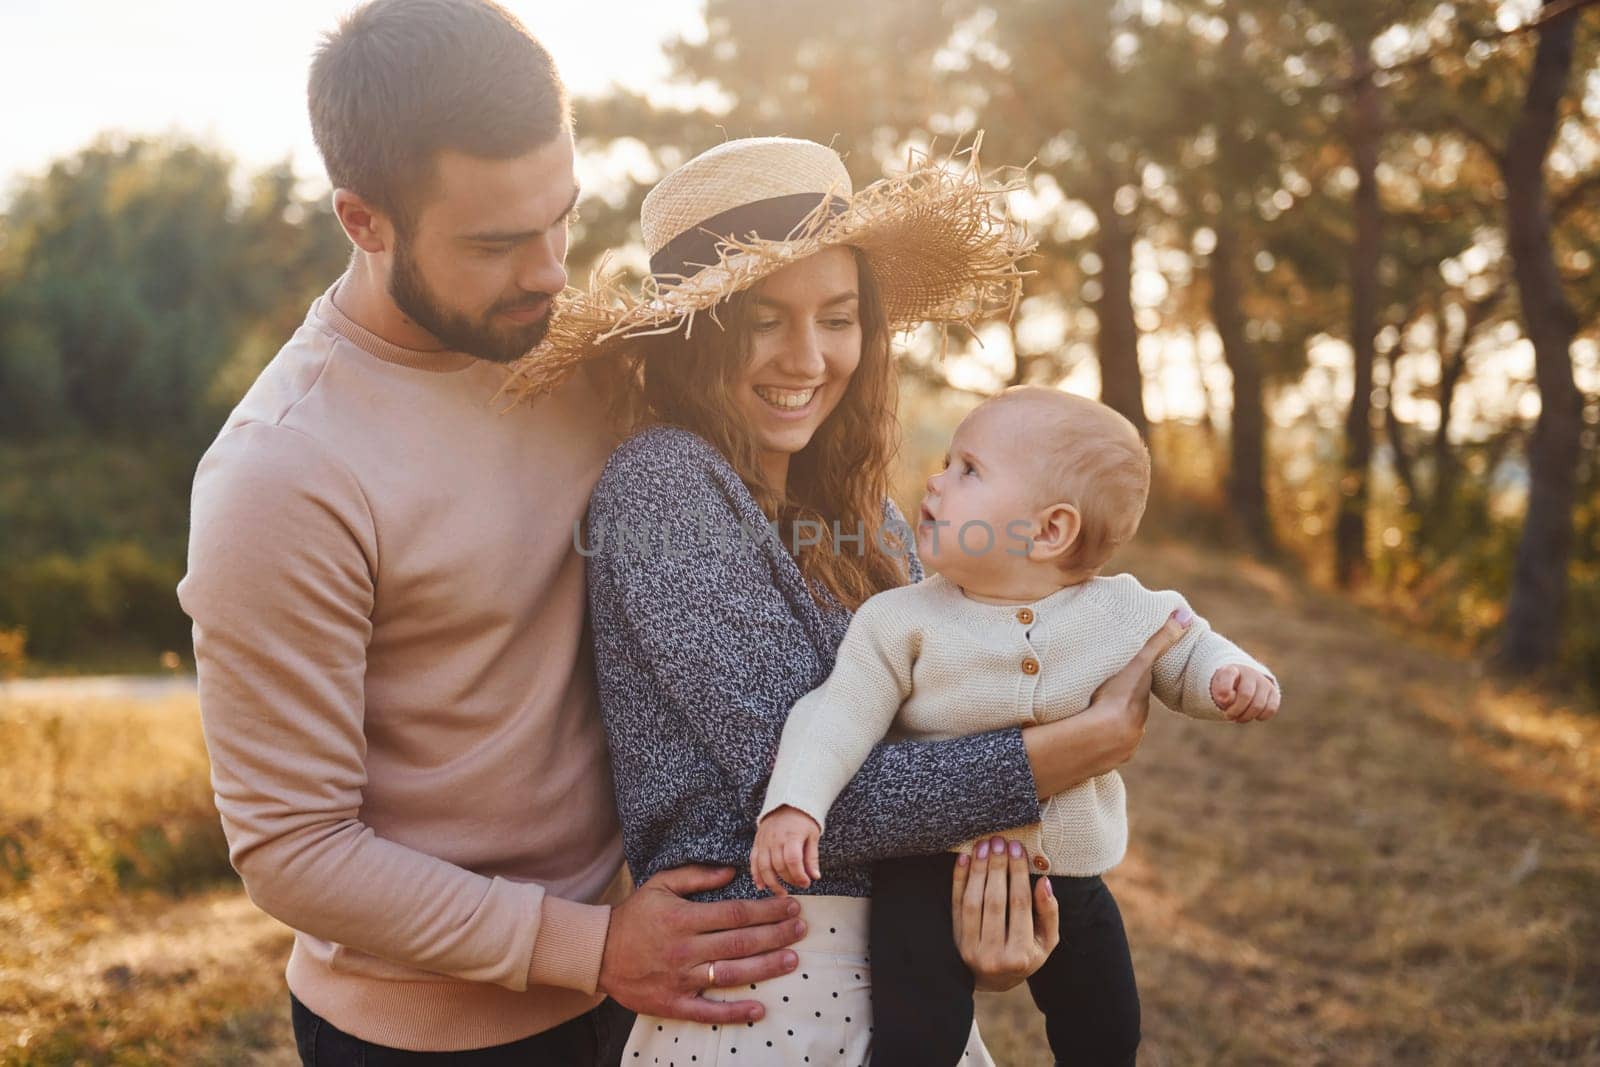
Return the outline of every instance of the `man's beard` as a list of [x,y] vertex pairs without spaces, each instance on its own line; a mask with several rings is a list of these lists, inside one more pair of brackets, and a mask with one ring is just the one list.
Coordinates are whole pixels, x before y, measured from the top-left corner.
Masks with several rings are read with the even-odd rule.
[[531,294],[513,301],[503,301],[492,306],[480,317],[474,318],[446,308],[430,290],[409,250],[409,241],[402,237],[397,241],[389,285],[389,295],[399,309],[431,334],[447,348],[484,360],[502,364],[511,362],[529,351],[543,339],[549,327],[549,314],[537,321],[518,327],[496,328],[490,324],[495,314],[530,306],[545,298],[553,308],[553,300],[546,294]]

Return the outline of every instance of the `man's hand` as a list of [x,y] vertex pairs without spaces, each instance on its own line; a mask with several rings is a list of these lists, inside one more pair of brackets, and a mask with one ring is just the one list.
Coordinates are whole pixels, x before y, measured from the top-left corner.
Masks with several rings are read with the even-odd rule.
[[1038,970],[1059,943],[1059,907],[1048,878],[1041,878],[1030,895],[1027,859],[1022,845],[998,838],[978,844],[973,856],[963,854],[957,859],[952,888],[952,911],[955,937],[960,954],[973,973],[977,990],[1002,991],[1013,987]]
[[658,873],[612,911],[597,988],[637,1013],[704,1023],[727,1024],[759,1020],[765,1012],[760,1003],[749,1000],[723,1002],[703,998],[702,992],[713,985],[711,966],[715,966],[715,987],[730,987],[759,982],[794,970],[798,956],[787,948],[806,933],[798,901],[792,898],[695,903],[681,898],[728,884],[735,872],[729,868],[686,866]]
[[808,888],[813,880],[821,877],[817,848],[822,827],[810,815],[788,804],[773,810],[760,821],[750,859],[752,878],[756,886],[780,896],[788,895],[784,883],[797,888]]
[[1240,723],[1269,720],[1278,712],[1280,698],[1278,688],[1273,679],[1249,667],[1241,665],[1228,665],[1217,670],[1210,681],[1210,695],[1229,721]]

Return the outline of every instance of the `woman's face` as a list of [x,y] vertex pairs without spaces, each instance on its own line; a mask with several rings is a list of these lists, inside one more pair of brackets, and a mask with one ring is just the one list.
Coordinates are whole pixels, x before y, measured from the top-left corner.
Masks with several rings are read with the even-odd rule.
[[861,358],[862,344],[858,275],[855,256],[849,248],[834,247],[805,258],[767,277],[752,293],[748,319],[750,355],[735,389],[735,402],[752,429],[757,447],[774,459],[801,452],[840,401]]

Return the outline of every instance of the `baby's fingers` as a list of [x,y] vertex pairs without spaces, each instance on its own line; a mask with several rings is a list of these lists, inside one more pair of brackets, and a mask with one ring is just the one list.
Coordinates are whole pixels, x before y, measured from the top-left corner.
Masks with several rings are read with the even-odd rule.
[[784,844],[781,856],[783,864],[782,875],[790,885],[799,888],[809,887],[811,881],[804,864],[804,841],[798,837],[791,837]]
[[1237,722],[1251,722],[1259,708],[1255,702],[1264,689],[1264,680],[1253,673],[1246,672],[1241,675],[1238,685],[1234,711]]
[[820,879],[822,873],[820,869],[819,854],[819,834],[807,835],[805,847],[807,869],[812,879]]
[[762,877],[766,890],[777,896],[787,896],[787,891],[778,874],[775,863],[775,849],[768,848],[762,850],[761,861]]
[[1218,706],[1226,708],[1233,699],[1240,674],[1238,666],[1226,666],[1217,670],[1212,677],[1210,688],[1211,694]]
[[1275,684],[1267,701],[1266,709],[1260,716],[1260,721],[1265,721],[1275,716],[1279,709],[1281,698],[1281,692]]

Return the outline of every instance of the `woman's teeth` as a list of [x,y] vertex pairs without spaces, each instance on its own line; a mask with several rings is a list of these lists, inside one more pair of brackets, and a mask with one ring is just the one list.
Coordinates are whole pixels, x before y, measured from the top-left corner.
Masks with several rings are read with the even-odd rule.
[[789,390],[766,387],[756,387],[755,391],[768,404],[781,409],[794,410],[805,407],[812,399],[816,392],[815,388],[803,390]]

